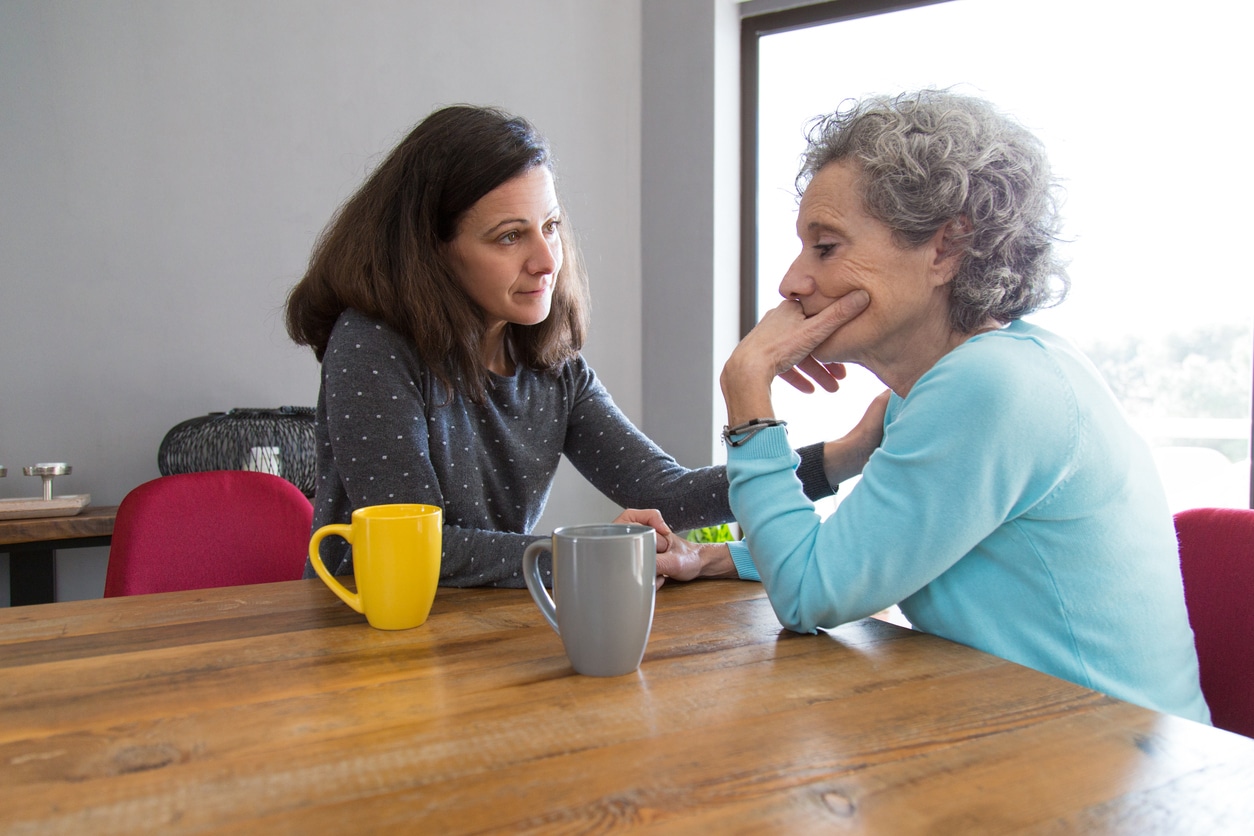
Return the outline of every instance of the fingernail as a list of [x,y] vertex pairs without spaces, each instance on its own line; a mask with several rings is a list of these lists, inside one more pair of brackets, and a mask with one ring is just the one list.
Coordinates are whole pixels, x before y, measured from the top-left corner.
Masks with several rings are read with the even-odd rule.
[[851,307],[856,310],[866,307],[869,303],[870,297],[866,291],[859,289],[847,294],[846,299],[848,299]]

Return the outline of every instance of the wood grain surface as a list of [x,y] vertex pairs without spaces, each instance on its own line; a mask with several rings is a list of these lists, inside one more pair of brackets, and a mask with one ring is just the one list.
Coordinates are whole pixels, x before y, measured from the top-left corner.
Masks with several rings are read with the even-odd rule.
[[221,833],[490,832],[585,833],[640,829],[679,833],[1238,833],[1254,823],[1254,739],[1154,713],[929,635],[870,619],[811,637],[783,631],[758,584],[724,581],[666,585],[660,592],[652,637],[639,672],[602,680],[574,674],[556,637],[524,591],[441,589],[427,624],[393,634],[373,629],[315,580],[0,610],[0,831],[7,833]]
[[112,534],[118,506],[89,506],[73,516],[0,520],[0,545],[28,543],[87,537],[107,536]]

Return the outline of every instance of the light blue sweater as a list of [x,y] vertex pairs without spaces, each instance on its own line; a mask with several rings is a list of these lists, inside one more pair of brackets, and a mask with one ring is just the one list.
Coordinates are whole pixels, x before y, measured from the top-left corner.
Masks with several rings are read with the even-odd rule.
[[748,542],[733,544],[733,558],[742,577],[759,576],[784,627],[806,633],[863,618],[895,603],[917,628],[1149,708],[1204,722],[1210,718],[1198,684],[1198,665],[1184,601],[1172,518],[1148,448],[1131,427],[1093,366],[1066,341],[1029,323],[1017,322],[1004,329],[973,337],[946,355],[916,383],[906,398],[890,397],[883,440],[864,468],[862,479],[827,520],[821,522],[793,474],[797,461],[782,429],[768,429],[729,453],[730,503]]

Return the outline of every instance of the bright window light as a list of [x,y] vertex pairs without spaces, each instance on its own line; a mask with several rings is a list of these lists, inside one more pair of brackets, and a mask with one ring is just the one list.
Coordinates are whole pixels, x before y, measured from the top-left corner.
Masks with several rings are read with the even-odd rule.
[[[1075,341],[1096,362],[1136,427],[1153,446],[1173,511],[1196,506],[1250,507],[1251,347],[1254,343],[1254,276],[1244,242],[1254,220],[1254,174],[1243,90],[1252,73],[1248,37],[1254,26],[1250,5],[1206,0],[1189,4],[1104,0],[953,0],[939,4],[764,36],[760,39],[758,315],[779,302],[778,282],[798,251],[794,182],[808,120],[860,95],[939,87],[986,97],[1042,138],[1066,190],[1063,221],[1073,290],[1060,306],[1028,318]],[[852,426],[882,385],[863,369],[855,369],[840,393],[803,396],[777,381],[776,414],[788,419],[794,444],[836,437]]]

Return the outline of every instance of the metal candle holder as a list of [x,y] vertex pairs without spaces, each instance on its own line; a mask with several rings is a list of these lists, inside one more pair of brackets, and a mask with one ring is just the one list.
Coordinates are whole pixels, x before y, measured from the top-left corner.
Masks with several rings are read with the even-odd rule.
[[55,476],[68,475],[72,472],[71,466],[65,463],[37,463],[36,465],[23,468],[23,473],[28,476],[36,475],[41,477],[42,483],[43,500],[48,501],[53,500],[53,480]]

